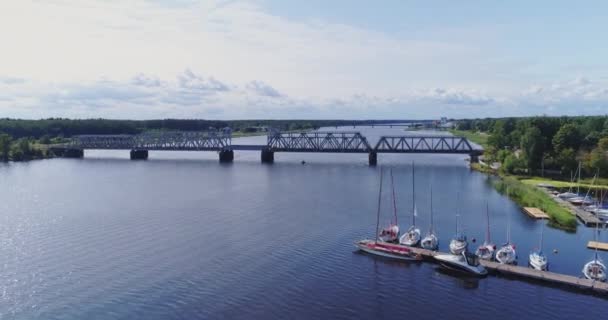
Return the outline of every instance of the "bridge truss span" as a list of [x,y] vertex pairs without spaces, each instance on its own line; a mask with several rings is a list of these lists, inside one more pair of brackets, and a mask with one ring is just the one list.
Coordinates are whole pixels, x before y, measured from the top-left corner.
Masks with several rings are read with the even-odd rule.
[[455,136],[382,136],[379,140],[374,148],[375,152],[390,153],[449,153],[474,154],[479,151],[472,146],[466,138]]
[[189,151],[220,151],[231,147],[231,136],[229,135],[205,132],[151,132],[137,135],[84,135],[76,136],[68,146],[77,149],[119,149],[142,150],[167,150],[176,151],[180,150]]
[[267,149],[274,152],[329,152],[352,153],[369,153],[372,149],[366,138],[359,132],[335,131],[337,132],[327,131],[313,131],[311,132],[285,133],[275,133],[268,135],[267,142]]

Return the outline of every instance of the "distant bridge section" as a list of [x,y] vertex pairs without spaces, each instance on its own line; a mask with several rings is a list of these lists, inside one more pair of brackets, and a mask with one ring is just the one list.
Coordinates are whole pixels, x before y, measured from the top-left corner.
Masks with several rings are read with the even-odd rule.
[[369,165],[377,165],[377,153],[432,153],[469,154],[472,161],[476,161],[478,156],[482,154],[484,150],[474,148],[465,137],[453,136],[424,136],[418,135],[396,136],[382,136],[373,148],[365,137],[360,132],[350,131],[315,131],[292,133],[283,133],[273,130],[268,133],[266,145],[232,145],[230,130],[221,132],[153,132],[134,135],[82,135],[74,137],[69,143],[52,147],[51,150],[57,155],[67,157],[84,157],[84,149],[97,149],[130,150],[131,159],[147,159],[149,150],[176,151],[218,151],[221,162],[232,162],[234,157],[234,150],[261,151],[261,160],[265,163],[274,163],[274,152],[281,152],[350,153],[369,153]]

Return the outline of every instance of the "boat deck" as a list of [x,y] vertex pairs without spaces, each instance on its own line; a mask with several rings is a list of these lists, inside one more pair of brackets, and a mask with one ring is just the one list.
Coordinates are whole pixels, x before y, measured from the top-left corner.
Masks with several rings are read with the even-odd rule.
[[531,207],[523,207],[523,211],[531,217],[537,219],[548,219],[549,217],[546,213],[541,210],[542,209]]
[[[519,277],[521,278],[537,280],[558,285],[562,285],[579,289],[588,290],[604,294],[608,294],[608,283],[600,282],[574,276],[545,271],[535,270],[526,266],[506,265],[490,261],[480,260],[480,264],[489,270],[495,273]],[[428,250],[420,248],[411,248],[412,252],[416,253],[425,258],[430,259],[439,254],[449,254],[446,253]]]
[[595,241],[589,241],[587,245],[588,248],[592,249],[596,249],[606,251],[608,251],[608,243]]

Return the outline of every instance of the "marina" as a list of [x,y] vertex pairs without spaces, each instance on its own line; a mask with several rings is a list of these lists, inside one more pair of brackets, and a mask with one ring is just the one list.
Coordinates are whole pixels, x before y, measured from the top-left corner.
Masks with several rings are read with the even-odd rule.
[[[602,294],[608,294],[608,283],[547,271],[542,271],[533,269],[526,266],[522,266],[506,264],[502,264],[497,262],[479,259],[479,263],[489,271],[489,274],[514,276],[518,278],[530,280],[538,280],[550,284],[568,287],[575,289],[591,291]],[[425,261],[436,262],[435,257],[440,256],[450,255],[450,253],[438,252],[415,247],[409,247],[400,245],[392,244],[391,247],[394,252],[406,252],[410,251],[413,257],[422,257]]]
[[[570,213],[576,216],[585,226],[589,227],[593,227],[597,225],[601,226],[606,225],[606,222],[602,220],[592,213],[584,210],[580,207],[573,204],[562,198],[554,196],[548,189],[542,188],[542,189],[559,204],[563,207],[567,209]],[[523,210],[528,214],[528,211]]]

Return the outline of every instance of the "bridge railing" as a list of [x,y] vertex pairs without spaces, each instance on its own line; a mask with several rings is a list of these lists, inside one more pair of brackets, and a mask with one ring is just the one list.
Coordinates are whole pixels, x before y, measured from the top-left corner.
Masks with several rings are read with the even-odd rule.
[[279,133],[275,132],[267,136],[267,149],[274,151],[307,152],[368,152],[372,149],[366,138],[359,132],[355,132],[339,131],[335,132],[317,131],[309,132],[287,133]]
[[231,143],[231,134],[212,132],[162,132],[151,132],[135,135],[80,135],[74,137],[67,147],[78,149],[131,149],[154,150],[222,150],[230,147]]

